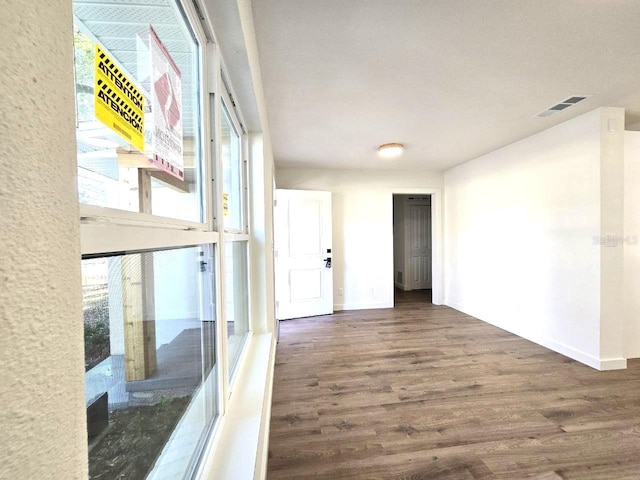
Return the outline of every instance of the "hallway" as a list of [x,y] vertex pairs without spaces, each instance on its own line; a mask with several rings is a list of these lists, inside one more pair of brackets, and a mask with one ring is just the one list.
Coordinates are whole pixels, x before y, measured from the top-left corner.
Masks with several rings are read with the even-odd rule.
[[397,288],[394,289],[394,304],[396,308],[401,307],[414,308],[421,307],[432,306],[432,290],[430,289],[405,291]]
[[428,305],[400,305],[395,309],[342,312],[329,316],[306,318],[282,322],[275,369],[268,470],[268,479],[354,479],[420,478],[453,480],[474,479],[637,479],[640,468],[640,399],[640,361],[631,361],[627,370],[600,372],[447,307]]

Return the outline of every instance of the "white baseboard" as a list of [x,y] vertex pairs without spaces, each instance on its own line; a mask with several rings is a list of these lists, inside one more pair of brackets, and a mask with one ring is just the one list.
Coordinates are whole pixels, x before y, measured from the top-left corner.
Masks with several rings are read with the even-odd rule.
[[623,369],[627,369],[627,359],[623,358],[616,358],[612,359],[604,359],[600,360],[600,366],[599,370],[603,371]]
[[598,370],[604,371],[607,370],[626,369],[627,365],[627,360],[623,358],[618,358],[604,359],[593,356],[587,353],[551,339],[534,336],[527,332],[517,331],[517,329],[508,328],[503,324],[486,319],[473,314],[471,310],[467,308],[462,304],[455,301],[447,299],[445,305],[504,330],[570,358]]

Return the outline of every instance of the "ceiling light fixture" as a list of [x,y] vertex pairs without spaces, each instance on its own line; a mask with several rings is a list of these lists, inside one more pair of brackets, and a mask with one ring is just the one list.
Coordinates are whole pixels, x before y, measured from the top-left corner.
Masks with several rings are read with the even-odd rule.
[[378,151],[379,155],[386,158],[391,158],[396,157],[402,154],[404,147],[404,145],[400,143],[389,143],[378,146]]

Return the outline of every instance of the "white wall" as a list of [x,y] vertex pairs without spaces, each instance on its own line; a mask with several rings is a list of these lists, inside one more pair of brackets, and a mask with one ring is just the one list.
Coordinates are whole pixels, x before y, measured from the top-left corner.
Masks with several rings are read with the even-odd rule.
[[445,172],[445,300],[446,304],[595,367],[603,369],[625,367],[620,316],[615,317],[610,307],[621,298],[621,289],[610,288],[621,278],[622,262],[617,256],[621,249],[600,247],[599,240],[602,235],[621,233],[614,230],[602,231],[609,215],[618,216],[616,197],[622,198],[622,190],[614,188],[620,176],[608,180],[601,175],[602,167],[617,171],[623,160],[621,149],[624,139],[624,111],[620,109],[598,109]]
[[[278,189],[325,190],[332,192],[333,214],[334,310],[393,307],[394,273],[392,211],[392,193],[433,193],[436,198],[441,195],[442,175],[434,172],[422,172],[306,169],[276,169],[276,182]],[[438,298],[440,291],[434,284],[434,303]],[[339,296],[339,289],[343,289],[343,296]],[[440,217],[434,219],[434,227]],[[441,204],[434,200],[434,206]]]
[[88,475],[84,383],[84,367],[79,218],[77,201],[72,26],[72,4],[67,0],[54,0],[37,4],[10,0],[3,2],[0,20],[0,103],[2,111],[0,125],[2,181],[0,187],[0,434],[0,479],[40,479],[49,478],[86,479]]
[[624,189],[624,236],[622,240],[624,247],[624,303],[626,323],[625,339],[626,339],[625,351],[627,358],[635,358],[640,357],[640,186],[640,132],[632,132],[626,131],[625,136]]

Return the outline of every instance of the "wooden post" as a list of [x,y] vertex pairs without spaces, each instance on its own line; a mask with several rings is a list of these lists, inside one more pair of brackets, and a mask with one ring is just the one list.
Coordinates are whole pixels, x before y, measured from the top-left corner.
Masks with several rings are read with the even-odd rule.
[[[126,381],[144,380],[153,375],[157,369],[154,286],[153,253],[140,253],[127,258],[127,262],[123,262],[122,276],[123,280],[123,306],[125,349],[125,377]],[[146,169],[138,169],[138,176],[140,213],[151,213],[151,177]]]

